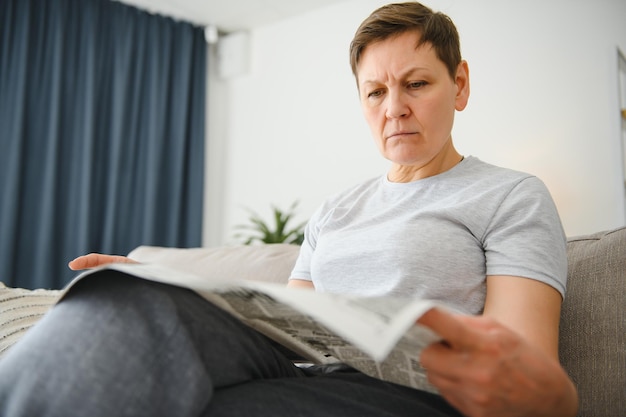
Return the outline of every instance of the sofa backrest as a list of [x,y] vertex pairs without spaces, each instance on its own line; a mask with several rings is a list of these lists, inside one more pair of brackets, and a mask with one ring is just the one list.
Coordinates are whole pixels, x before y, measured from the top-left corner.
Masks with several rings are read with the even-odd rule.
[[299,252],[300,246],[288,244],[269,244],[267,245],[245,245],[182,249],[150,246],[140,246],[129,253],[128,257],[143,263],[154,263],[167,266],[211,280],[216,279],[242,279],[286,284]]
[[568,260],[568,278],[566,294],[562,308],[560,330],[560,359],[563,365],[578,388],[580,400],[579,416],[590,417],[626,416],[626,227],[613,230],[569,239],[567,248]]

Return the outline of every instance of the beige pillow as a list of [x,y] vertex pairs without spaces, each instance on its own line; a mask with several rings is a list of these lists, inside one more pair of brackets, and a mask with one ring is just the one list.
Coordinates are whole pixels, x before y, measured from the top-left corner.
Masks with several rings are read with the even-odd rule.
[[0,356],[2,356],[8,349],[11,346],[25,334],[27,330],[39,320],[57,300],[60,295],[61,291],[55,290],[45,290],[41,289],[32,291],[24,289],[14,288],[9,288],[0,282]]
[[193,248],[185,249],[149,246],[141,246],[129,253],[129,257],[140,262],[160,264],[209,279],[242,279],[286,284],[299,252],[300,246],[288,244],[267,244],[265,245],[251,245],[229,246],[210,248]]

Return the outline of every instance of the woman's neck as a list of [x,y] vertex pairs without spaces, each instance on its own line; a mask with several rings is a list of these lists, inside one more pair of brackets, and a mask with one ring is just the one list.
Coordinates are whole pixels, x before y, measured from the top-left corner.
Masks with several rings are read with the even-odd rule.
[[390,182],[394,182],[403,183],[415,181],[440,174],[452,168],[462,161],[465,158],[452,147],[449,150],[440,152],[437,156],[425,164],[420,166],[414,165],[404,165],[394,164],[390,169],[387,176]]

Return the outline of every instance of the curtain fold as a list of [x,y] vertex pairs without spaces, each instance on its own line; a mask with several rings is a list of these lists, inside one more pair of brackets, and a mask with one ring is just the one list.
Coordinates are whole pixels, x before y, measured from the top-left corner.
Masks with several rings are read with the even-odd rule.
[[199,246],[201,242],[204,163],[204,136],[206,48],[202,29],[170,18],[152,15],[129,6],[108,0],[1,0],[0,12],[0,280],[8,285],[29,288],[60,288],[75,275],[65,265],[74,257],[89,252],[125,254],[140,244],[183,247]]

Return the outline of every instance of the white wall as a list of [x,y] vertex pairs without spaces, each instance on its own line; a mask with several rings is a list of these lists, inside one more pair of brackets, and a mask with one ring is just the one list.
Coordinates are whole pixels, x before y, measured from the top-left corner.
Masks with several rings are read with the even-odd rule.
[[[451,16],[460,31],[464,58],[469,61],[473,92],[467,110],[458,114],[453,136],[459,152],[493,163],[530,172],[542,178],[553,194],[568,236],[624,225],[625,213],[617,70],[617,46],[626,53],[626,3],[622,0],[563,0],[512,2],[497,0],[431,0],[426,4]],[[354,81],[348,63],[348,45],[357,26],[373,9],[387,2],[371,0],[353,0],[260,28],[250,32],[250,66],[247,73],[223,81],[212,75],[209,86],[208,170],[204,243],[209,246],[233,242],[233,225],[247,222],[246,206],[268,217],[271,203],[285,209],[295,200],[300,200],[299,220],[306,220],[327,195],[386,171],[388,164],[378,154],[361,114]]]

